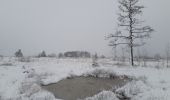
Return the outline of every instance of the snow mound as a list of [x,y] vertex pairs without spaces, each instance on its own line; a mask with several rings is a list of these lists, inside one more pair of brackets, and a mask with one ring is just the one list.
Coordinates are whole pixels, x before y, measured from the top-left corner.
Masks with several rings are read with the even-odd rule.
[[89,97],[83,100],[119,100],[113,92],[109,91],[103,91],[101,92],[100,93],[93,96],[94,97]]
[[85,76],[89,76],[103,78],[113,78],[118,76],[116,73],[111,70],[103,69],[98,68],[85,74],[83,75]]
[[162,89],[160,89],[156,88],[158,89],[153,89],[149,91],[145,91],[144,93],[140,94],[132,99],[133,100],[139,100],[140,97],[140,100],[170,100],[167,98],[170,98],[170,91]]
[[121,97],[122,95],[127,97],[130,98],[131,98],[138,95],[138,94],[143,93],[146,91],[149,91],[150,90],[150,86],[149,88],[144,82],[139,80],[140,81],[132,81],[124,86],[116,90],[116,93],[120,95]]
[[60,99],[55,99],[55,97],[52,93],[45,91],[40,91],[34,94],[30,97],[30,100],[58,100]]

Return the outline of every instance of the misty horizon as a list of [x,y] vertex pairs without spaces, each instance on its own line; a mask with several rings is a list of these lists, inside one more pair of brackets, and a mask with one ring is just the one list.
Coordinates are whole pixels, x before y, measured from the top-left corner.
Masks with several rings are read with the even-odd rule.
[[[108,46],[109,41],[105,40],[105,36],[106,36],[110,33],[114,33],[116,28],[118,8],[117,4],[117,0],[105,0],[107,1],[99,0],[62,0],[47,0],[49,1],[41,0],[31,0],[27,1],[19,0],[12,1],[12,0],[7,1],[3,0],[0,3],[0,38],[0,55],[9,56],[13,56],[15,52],[19,49],[21,49],[24,55],[36,55],[45,50],[48,54],[53,53],[57,54],[61,52],[72,51],[88,51],[94,54],[95,52],[101,55],[111,56],[113,53],[112,47]],[[164,55],[166,45],[170,42],[170,27],[170,13],[168,13],[168,9],[170,1],[166,0],[164,2],[160,1],[149,0],[145,0],[140,3],[145,6],[144,12],[141,18],[145,21],[146,24],[151,26],[156,30],[151,34],[151,38],[147,40],[147,44],[144,46],[142,50],[146,49],[149,54],[153,54],[160,53]]]

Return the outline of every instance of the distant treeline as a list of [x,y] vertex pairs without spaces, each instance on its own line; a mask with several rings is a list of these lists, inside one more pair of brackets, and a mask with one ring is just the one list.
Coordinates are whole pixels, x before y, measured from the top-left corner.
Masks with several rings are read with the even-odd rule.
[[[91,56],[90,52],[84,51],[68,51],[63,53],[59,53],[58,56],[54,53],[50,54],[47,55],[45,51],[43,51],[36,56],[34,57],[56,57],[61,58],[65,57],[76,58],[90,58]],[[16,51],[14,55],[16,56],[14,57],[23,57],[24,56],[20,48],[18,51]]]
[[89,52],[85,51],[67,51],[69,52],[60,53],[58,57],[61,58],[61,57],[65,57],[78,58],[90,58],[91,56],[91,54]]

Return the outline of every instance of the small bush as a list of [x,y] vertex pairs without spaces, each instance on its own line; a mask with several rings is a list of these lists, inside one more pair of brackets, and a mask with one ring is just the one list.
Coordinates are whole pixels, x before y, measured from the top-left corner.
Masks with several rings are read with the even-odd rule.
[[20,48],[19,50],[15,52],[15,56],[18,57],[23,57],[23,54]]
[[28,81],[24,82],[23,82],[20,89],[20,93],[25,95],[25,96],[29,97],[35,93],[39,92],[41,89],[42,88],[38,85],[32,82],[26,82]]
[[115,78],[119,76],[115,75],[117,74],[111,71],[101,69],[97,69],[92,72],[85,75],[83,76],[89,76],[96,77],[99,78],[97,77],[103,78],[101,77],[106,78]]

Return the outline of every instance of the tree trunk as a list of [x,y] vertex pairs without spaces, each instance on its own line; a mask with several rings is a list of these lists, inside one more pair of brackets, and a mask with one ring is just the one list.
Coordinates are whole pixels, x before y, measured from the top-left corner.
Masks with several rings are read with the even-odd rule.
[[133,46],[131,46],[131,65],[134,66],[134,62],[133,55]]
[[130,8],[129,6],[130,10],[129,15],[130,23],[129,21],[130,27],[129,26],[130,30],[129,33],[130,31],[130,42],[131,56],[131,65],[134,66],[133,52],[133,39],[132,34],[133,36],[132,29],[132,22],[133,24],[132,15],[132,11],[133,13],[132,9],[131,0],[130,3]]

